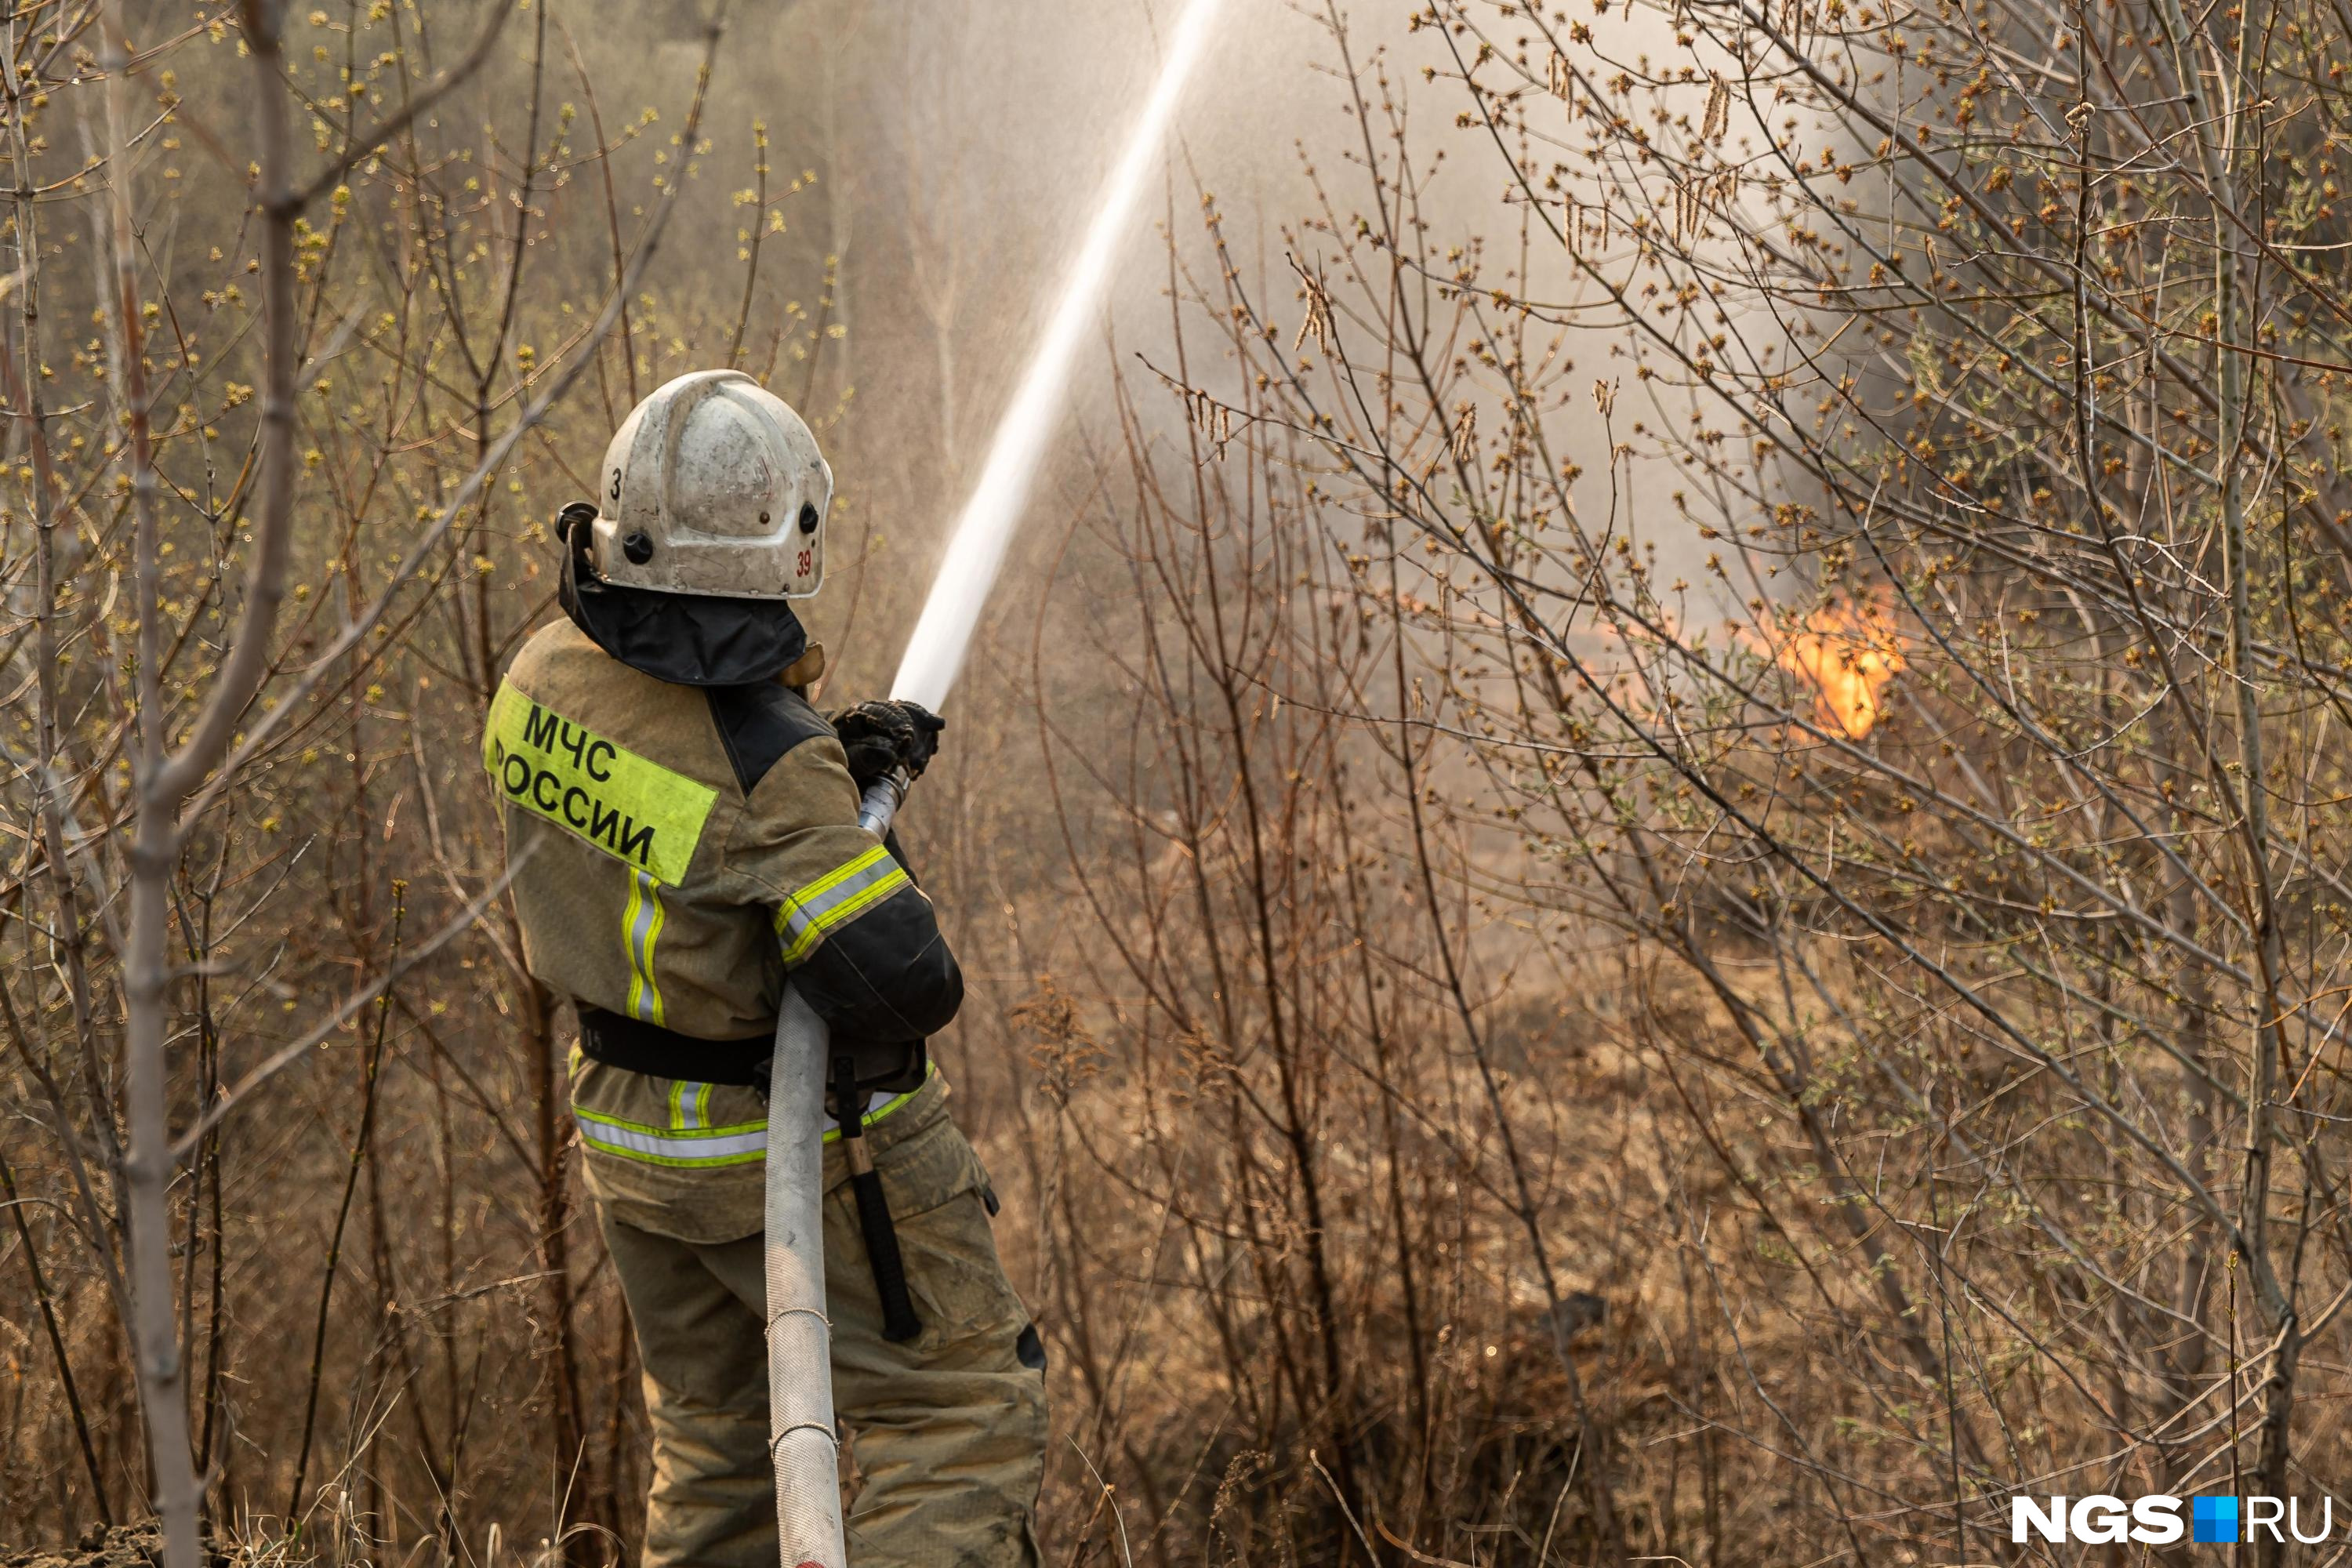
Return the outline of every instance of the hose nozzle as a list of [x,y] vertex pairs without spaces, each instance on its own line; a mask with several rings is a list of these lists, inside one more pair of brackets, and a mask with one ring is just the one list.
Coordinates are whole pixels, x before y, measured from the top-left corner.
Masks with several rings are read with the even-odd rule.
[[894,767],[867,785],[862,795],[858,816],[860,825],[879,838],[886,836],[912,781],[905,767]]

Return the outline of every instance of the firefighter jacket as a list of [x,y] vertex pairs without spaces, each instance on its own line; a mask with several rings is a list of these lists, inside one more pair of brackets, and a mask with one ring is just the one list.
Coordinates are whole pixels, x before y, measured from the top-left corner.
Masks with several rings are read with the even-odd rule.
[[912,1060],[919,1082],[922,1041],[950,1020],[961,999],[961,976],[926,898],[886,847],[856,823],[858,795],[832,729],[784,676],[735,685],[681,685],[650,676],[614,658],[568,620],[538,631],[519,653],[493,700],[483,742],[483,760],[501,805],[526,965],[533,975],[578,1006],[588,1056],[668,1080],[750,1085],[770,1052],[786,975],[842,1041],[856,1049],[860,1079],[888,1080],[867,1061]]

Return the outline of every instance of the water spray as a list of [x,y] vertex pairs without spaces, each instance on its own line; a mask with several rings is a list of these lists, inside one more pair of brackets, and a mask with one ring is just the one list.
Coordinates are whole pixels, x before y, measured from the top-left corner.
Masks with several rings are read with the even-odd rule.
[[[1187,79],[1204,49],[1220,0],[1190,0],[1177,24],[1151,93],[1133,127],[963,509],[892,686],[892,696],[940,709],[963,664],[982,605],[997,577],[1060,413],[1074,361],[1102,301],[1114,260]],[[830,1375],[830,1331],[824,1310],[822,1212],[826,1029],[789,984],[781,1006],[772,1085],[766,1171],[765,1237],[771,1426],[782,1568],[846,1568]],[[861,803],[860,822],[878,837],[887,832],[908,782],[898,773],[869,786]]]
[[1073,363],[1091,327],[1141,188],[1154,171],[1158,150],[1191,70],[1204,48],[1220,0],[1192,0],[1177,22],[1160,73],[1112,174],[1020,384],[995,433],[983,468],[953,529],[950,540],[892,687],[892,695],[939,709],[960,670],[982,605],[992,587],[1058,417]]

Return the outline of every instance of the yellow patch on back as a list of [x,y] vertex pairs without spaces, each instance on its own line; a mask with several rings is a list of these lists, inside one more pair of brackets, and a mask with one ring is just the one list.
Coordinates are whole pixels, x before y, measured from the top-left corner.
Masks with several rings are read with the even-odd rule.
[[666,886],[682,882],[716,797],[715,790],[634,753],[549,710],[512,686],[502,684],[492,703],[483,743],[483,761],[503,799],[553,823],[607,854],[640,868]]

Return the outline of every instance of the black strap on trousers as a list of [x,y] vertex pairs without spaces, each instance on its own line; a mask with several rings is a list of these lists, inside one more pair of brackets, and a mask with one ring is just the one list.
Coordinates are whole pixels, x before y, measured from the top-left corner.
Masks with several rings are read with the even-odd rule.
[[908,1288],[903,1262],[882,1184],[864,1139],[864,1099],[858,1092],[855,1060],[849,1054],[836,1055],[833,1061],[836,1117],[863,1237],[883,1309],[885,1339],[898,1343],[919,1336],[921,1327]]

